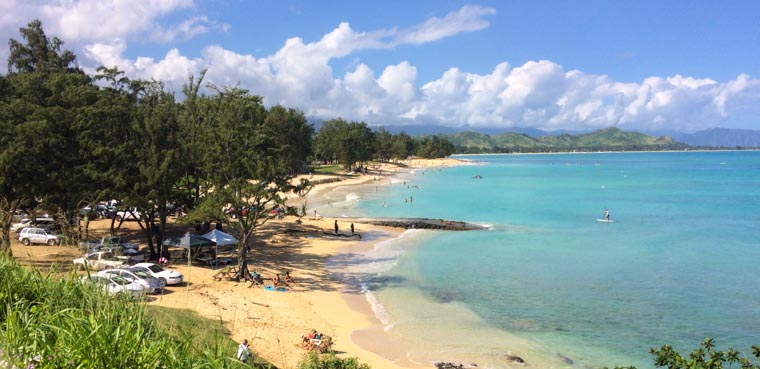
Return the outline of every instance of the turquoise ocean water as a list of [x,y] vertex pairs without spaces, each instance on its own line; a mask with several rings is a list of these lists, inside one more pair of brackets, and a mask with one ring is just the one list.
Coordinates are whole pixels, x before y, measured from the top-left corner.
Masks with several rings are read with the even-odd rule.
[[[543,357],[555,367],[587,367],[635,365],[641,368],[654,368],[649,349],[669,343],[686,354],[708,336],[715,339],[719,348],[733,347],[747,354],[760,340],[760,152],[666,152],[658,153],[622,153],[461,156],[480,163],[476,165],[416,171],[374,185],[342,189],[325,195],[332,204],[320,212],[333,216],[424,217],[467,221],[489,225],[489,231],[461,232],[411,231],[396,239],[376,245],[356,269],[363,273],[362,285],[386,331],[421,347],[440,347],[435,359],[454,352],[454,359],[467,358],[485,367],[500,367],[504,352]],[[447,348],[424,338],[431,335],[456,335]],[[608,208],[615,223],[597,222]],[[420,362],[430,359],[419,354]]]

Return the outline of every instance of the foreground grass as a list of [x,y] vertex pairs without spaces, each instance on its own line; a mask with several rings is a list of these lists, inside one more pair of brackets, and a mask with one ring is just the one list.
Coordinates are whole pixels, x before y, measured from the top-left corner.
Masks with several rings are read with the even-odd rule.
[[221,322],[203,318],[190,311],[148,307],[143,304],[134,302],[127,296],[109,296],[89,286],[79,283],[73,275],[67,278],[58,278],[22,268],[13,260],[0,255],[0,368],[137,368],[271,368],[268,364],[242,364],[234,358],[237,345],[229,337]]

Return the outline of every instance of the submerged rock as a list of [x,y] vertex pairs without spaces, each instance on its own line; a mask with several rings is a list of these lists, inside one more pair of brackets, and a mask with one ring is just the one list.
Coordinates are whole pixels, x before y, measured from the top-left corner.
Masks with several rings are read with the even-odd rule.
[[487,229],[486,227],[476,224],[459,221],[454,221],[441,219],[423,218],[343,218],[342,221],[352,221],[356,223],[370,224],[390,227],[410,229],[427,229],[450,230],[456,231],[477,230],[483,230]]
[[511,362],[523,364],[525,363],[524,359],[518,356],[509,354],[506,354],[505,357],[506,360]]
[[464,369],[464,368],[463,364],[459,364],[447,362],[437,362],[434,364],[437,369]]
[[574,361],[570,358],[560,353],[557,353],[557,355],[565,364],[572,365],[574,364]]

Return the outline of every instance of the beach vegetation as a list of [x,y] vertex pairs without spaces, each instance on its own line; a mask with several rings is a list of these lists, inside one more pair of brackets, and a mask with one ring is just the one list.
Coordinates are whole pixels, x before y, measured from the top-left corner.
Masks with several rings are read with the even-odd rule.
[[220,321],[198,317],[194,312],[151,307],[135,301],[126,294],[108,295],[93,285],[80,283],[74,275],[61,278],[51,274],[47,275],[20,267],[14,259],[0,255],[0,362],[2,367],[39,368],[238,368],[246,367],[267,368],[272,366],[258,358],[252,365],[243,364],[234,359],[237,344],[228,337],[228,333]]
[[369,365],[364,363],[360,363],[357,358],[340,358],[336,357],[334,352],[331,351],[326,354],[322,355],[315,352],[310,352],[298,365],[298,369],[370,369]]
[[[195,137],[198,141],[197,149],[202,151],[202,161],[194,164],[209,190],[200,197],[196,208],[189,211],[187,221],[200,221],[210,219],[218,219],[225,222],[239,240],[237,255],[238,265],[238,274],[235,280],[248,279],[250,274],[247,267],[247,253],[253,239],[255,230],[270,219],[268,215],[274,209],[281,209],[286,213],[294,214],[296,210],[285,203],[285,194],[304,192],[308,185],[305,179],[296,184],[292,183],[293,174],[290,165],[299,165],[306,160],[307,150],[302,150],[297,157],[290,151],[293,146],[283,143],[289,138],[272,132],[286,128],[282,126],[300,127],[304,134],[310,131],[304,127],[305,121],[300,113],[286,110],[281,107],[273,107],[274,117],[267,121],[270,112],[264,107],[260,96],[252,95],[245,89],[209,86],[215,90],[215,94],[208,96],[198,94],[198,88],[186,87],[185,91],[194,91],[187,99],[192,104],[199,104],[208,108],[194,110],[189,116],[190,120],[204,122],[203,130]],[[202,77],[193,83],[202,83]]]
[[[189,212],[185,222],[226,221],[246,243],[253,230],[267,219],[266,214],[276,207],[296,213],[284,206],[282,194],[292,191],[306,193],[287,184],[294,175],[310,171],[307,164],[313,159],[340,164],[348,172],[375,158],[384,161],[417,155],[428,158],[450,155],[449,144],[441,137],[415,139],[403,133],[394,136],[382,128],[375,132],[364,122],[348,122],[340,118],[327,120],[317,134],[302,112],[278,105],[266,108],[261,97],[239,88],[203,85],[205,71],[191,78],[183,89],[184,99],[179,101],[160,82],[129,79],[119,69],[102,67],[90,78],[76,63],[76,55],[63,48],[63,41],[46,36],[40,21],[34,20],[21,30],[21,40],[11,39],[7,75],[0,75],[0,234],[0,252],[11,253],[9,228],[13,215],[20,210],[28,214],[45,211],[55,215],[66,243],[72,244],[87,237],[88,219],[79,211],[83,206],[117,198],[120,210],[131,209],[146,239],[150,259],[157,259],[166,236],[166,218],[177,206]],[[126,217],[112,219],[110,233],[117,233]],[[223,207],[231,208],[236,220],[232,221],[220,212]]]
[[318,165],[313,167],[313,171],[314,173],[325,174],[331,174],[333,175],[342,174],[343,170],[341,166],[336,164],[332,165]]
[[319,158],[326,163],[338,162],[349,171],[353,170],[355,164],[370,161],[374,157],[376,148],[374,134],[365,122],[347,122],[341,118],[325,121],[315,139],[316,153]]
[[[725,351],[716,349],[714,340],[710,338],[706,338],[700,345],[700,347],[692,351],[686,356],[682,355],[669,345],[663,345],[660,349],[653,348],[649,351],[654,357],[654,363],[656,367],[664,367],[670,369],[717,369],[730,368],[753,369],[760,369],[760,364],[756,362],[731,347]],[[751,355],[755,359],[760,359],[760,346],[756,345],[752,347]],[[636,366],[616,366],[615,369],[636,369]]]

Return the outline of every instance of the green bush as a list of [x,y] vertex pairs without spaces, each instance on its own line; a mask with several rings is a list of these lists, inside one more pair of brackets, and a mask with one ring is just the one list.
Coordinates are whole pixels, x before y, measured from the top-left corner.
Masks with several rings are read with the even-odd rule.
[[359,363],[357,358],[347,358],[345,359],[337,358],[333,352],[331,352],[325,355],[320,355],[314,352],[310,352],[299,364],[297,368],[302,369],[370,369],[370,365]]

